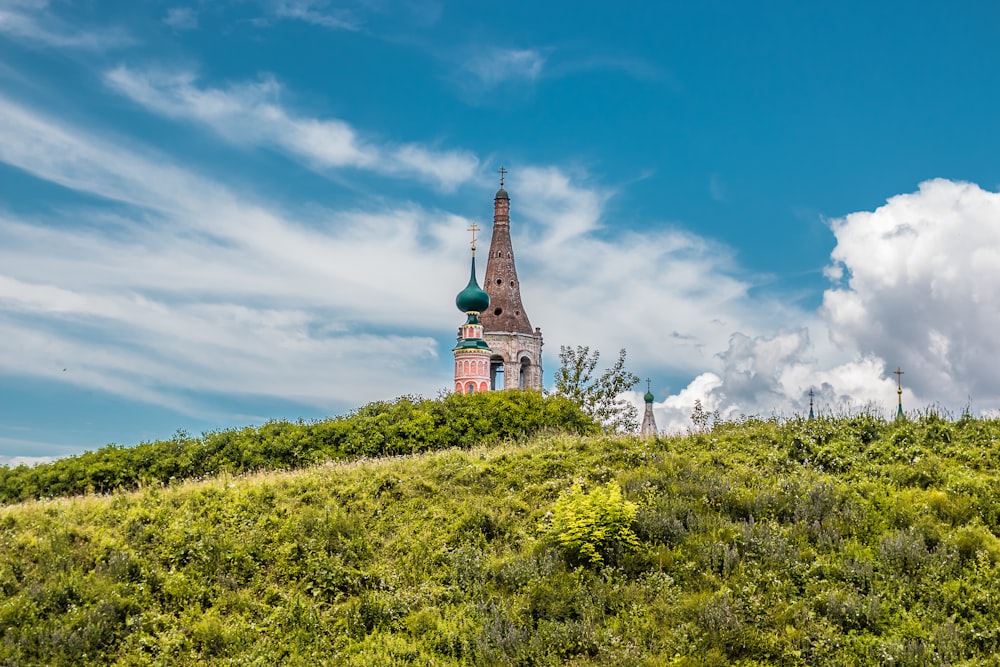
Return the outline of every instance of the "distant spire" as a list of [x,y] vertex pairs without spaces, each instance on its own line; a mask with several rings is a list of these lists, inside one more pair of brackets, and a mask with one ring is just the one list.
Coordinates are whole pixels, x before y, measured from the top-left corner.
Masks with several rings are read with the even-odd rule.
[[647,378],[647,391],[644,396],[645,408],[640,430],[640,436],[646,438],[655,437],[658,433],[653,412],[653,403],[655,398],[650,388],[650,380]]
[[502,164],[499,170],[498,170],[500,174],[500,188],[503,188],[505,179],[505,176],[508,172]]
[[903,392],[901,386],[901,375],[905,373],[897,366],[897,370],[893,373],[897,375],[897,384],[898,406],[896,417],[898,419],[904,418],[904,415],[902,405],[902,394]]
[[810,407],[808,419],[814,419],[814,411],[813,407],[814,403],[813,398],[815,394],[813,389],[811,388],[809,392],[810,401],[809,405]]

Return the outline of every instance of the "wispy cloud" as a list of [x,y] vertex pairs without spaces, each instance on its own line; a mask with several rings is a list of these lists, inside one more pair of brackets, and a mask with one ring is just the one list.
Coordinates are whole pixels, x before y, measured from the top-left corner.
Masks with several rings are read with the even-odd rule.
[[[464,230],[470,221],[448,213],[402,204],[368,211],[291,209],[257,202],[156,154],[145,154],[84,132],[0,99],[0,159],[50,182],[127,204],[113,216],[90,208],[62,212],[81,223],[71,228],[49,220],[0,215],[0,333],[12,353],[2,358],[3,372],[77,384],[191,413],[201,410],[198,394],[269,396],[315,406],[353,404],[401,392],[430,393],[446,385],[450,366],[440,357],[460,319],[451,299],[464,282]],[[735,315],[765,311],[746,297],[746,284],[726,276],[728,259],[696,237],[669,229],[651,235],[623,234],[604,240],[594,236],[610,193],[587,187],[555,167],[524,167],[513,180],[515,233],[526,305],[551,344],[592,344],[608,351],[626,345],[644,364],[664,366],[687,356],[686,367],[700,367],[695,344],[663,346],[661,332],[679,329],[710,348],[729,334],[705,324],[719,303],[736,304]],[[761,329],[750,317],[735,324],[755,332]],[[641,314],[647,326],[621,327]],[[483,210],[489,211],[489,193],[483,193]]]
[[363,139],[356,129],[342,120],[304,117],[289,110],[280,103],[282,88],[275,79],[267,77],[255,82],[235,85],[225,88],[200,87],[195,76],[188,72],[141,72],[119,66],[105,74],[105,80],[110,87],[151,111],[172,118],[195,122],[205,126],[226,140],[242,146],[268,146],[303,160],[315,169],[348,167],[404,176],[416,176],[449,191],[474,177],[479,160],[470,152],[461,150],[439,151],[413,143],[394,146]]
[[463,70],[472,75],[482,87],[491,88],[506,82],[533,82],[542,75],[547,56],[541,51],[536,49],[490,48],[483,51],[478,50],[463,62]]
[[163,23],[177,30],[192,30],[198,28],[198,16],[195,10],[190,7],[183,7],[179,6],[169,8],[166,15],[163,20]]
[[127,46],[134,43],[134,39],[123,29],[118,27],[90,28],[72,24],[58,17],[48,10],[48,3],[43,0],[14,0],[0,7],[0,34],[5,34],[14,39],[48,47],[100,51]]
[[275,15],[280,18],[298,20],[331,29],[357,31],[361,26],[360,20],[348,11],[341,9],[331,9],[328,0],[277,0],[273,6]]
[[[448,299],[434,299],[461,281],[461,268],[441,261],[442,256],[462,256],[460,235],[445,234],[440,227],[464,229],[467,221],[413,207],[369,212],[329,211],[321,228],[309,226],[285,213],[252,204],[198,174],[163,164],[163,157],[138,154],[67,127],[6,101],[0,104],[0,159],[44,179],[132,205],[127,217],[110,223],[92,211],[75,211],[80,228],[0,216],[0,328],[10,354],[2,357],[3,372],[73,383],[191,413],[199,410],[190,392],[275,396],[319,407],[381,397],[388,382],[402,391],[429,392],[445,384],[412,369],[435,362],[439,350],[432,333],[453,313]],[[420,288],[403,293],[400,284],[410,284],[419,275]]]

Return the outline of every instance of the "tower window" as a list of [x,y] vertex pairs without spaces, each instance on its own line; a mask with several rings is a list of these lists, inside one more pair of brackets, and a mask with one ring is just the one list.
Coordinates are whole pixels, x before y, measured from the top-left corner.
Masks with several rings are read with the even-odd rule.
[[512,287],[515,286],[515,282],[514,281],[510,281],[510,284]]
[[497,279],[496,283],[498,284],[496,285],[502,285],[502,279]]
[[498,307],[496,309],[495,307],[494,314],[496,316],[500,316],[502,312],[502,308]]

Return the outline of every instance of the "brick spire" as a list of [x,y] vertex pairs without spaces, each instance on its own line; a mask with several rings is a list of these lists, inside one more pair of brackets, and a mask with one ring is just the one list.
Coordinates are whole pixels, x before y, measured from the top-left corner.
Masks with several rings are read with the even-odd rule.
[[501,186],[495,195],[493,231],[487,265],[484,288],[490,296],[490,308],[481,314],[481,320],[486,332],[508,332],[528,334],[534,333],[522,304],[511,241],[509,212],[510,202],[508,194],[503,188],[503,180],[506,170],[501,166]]

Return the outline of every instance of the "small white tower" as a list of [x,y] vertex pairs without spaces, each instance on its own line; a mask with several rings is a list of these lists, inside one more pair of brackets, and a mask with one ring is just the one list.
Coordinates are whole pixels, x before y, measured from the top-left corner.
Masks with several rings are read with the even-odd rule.
[[644,396],[645,406],[643,419],[640,430],[640,436],[646,438],[656,437],[658,433],[653,413],[653,402],[655,397],[650,390],[650,380],[647,378],[647,391]]

